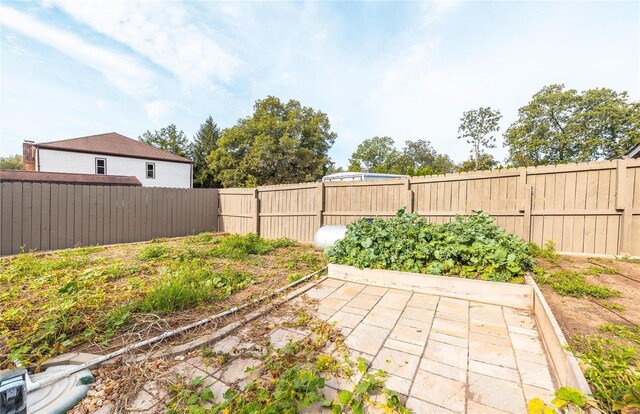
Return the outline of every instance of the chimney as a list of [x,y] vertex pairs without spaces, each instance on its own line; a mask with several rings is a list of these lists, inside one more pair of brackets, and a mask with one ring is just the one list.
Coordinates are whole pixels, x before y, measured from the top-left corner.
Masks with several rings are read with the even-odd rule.
[[24,140],[23,145],[23,171],[36,171],[35,164],[35,155],[36,149],[33,141]]

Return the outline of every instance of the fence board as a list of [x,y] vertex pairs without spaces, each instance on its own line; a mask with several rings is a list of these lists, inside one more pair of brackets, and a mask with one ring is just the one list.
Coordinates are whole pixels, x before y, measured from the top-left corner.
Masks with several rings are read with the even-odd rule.
[[[188,235],[203,231],[216,231],[218,201],[216,189],[160,189],[152,188],[4,182],[0,184],[0,254],[5,255],[19,253],[22,246],[26,250],[42,250],[66,248],[78,245],[97,245],[148,240],[152,237],[172,237]],[[189,216],[200,220],[196,226],[188,226]]]

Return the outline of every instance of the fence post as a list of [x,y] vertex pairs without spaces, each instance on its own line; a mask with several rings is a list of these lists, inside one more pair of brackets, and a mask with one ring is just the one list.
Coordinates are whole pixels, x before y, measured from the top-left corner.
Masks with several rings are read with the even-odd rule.
[[532,199],[533,187],[530,185],[525,185],[525,193],[523,211],[524,212],[523,219],[523,239],[527,242],[531,242],[531,219]]
[[316,230],[321,228],[323,224],[323,216],[325,201],[325,193],[324,195],[325,189],[324,182],[317,183],[316,196]]
[[403,186],[405,194],[405,204],[406,210],[409,214],[414,212],[413,199],[413,192],[411,189],[410,177],[404,178],[404,182]]
[[617,164],[616,169],[616,192],[615,209],[622,212],[620,226],[620,230],[618,248],[618,254],[625,255],[630,254],[630,231],[632,218],[631,197],[626,197],[627,166],[628,160],[624,158],[616,161]]
[[220,198],[219,193],[219,189],[213,189],[213,200],[214,198],[213,207],[213,215],[214,213],[213,222],[213,227],[214,225],[213,231],[218,232],[219,226],[219,200]]
[[253,211],[254,229],[256,234],[260,236],[260,207],[259,192],[258,188],[255,188],[253,194]]

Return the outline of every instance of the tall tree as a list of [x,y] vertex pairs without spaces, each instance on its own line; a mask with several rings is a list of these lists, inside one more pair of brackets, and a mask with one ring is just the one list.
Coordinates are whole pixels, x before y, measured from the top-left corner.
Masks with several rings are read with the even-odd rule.
[[314,181],[322,177],[324,170],[329,164],[328,151],[336,139],[336,134],[332,132],[327,114],[309,107],[305,107],[295,100],[289,100],[286,104],[276,97],[270,96],[265,99],[256,101],[253,115],[238,121],[236,125],[223,131],[218,142],[218,148],[206,159],[216,176],[225,187],[239,186],[248,187],[259,185]]
[[4,157],[0,157],[0,170],[22,170],[23,165],[22,162],[22,157],[19,153],[14,155]]
[[399,151],[395,149],[393,138],[385,137],[373,137],[362,142],[351,156],[350,161],[349,171],[360,171],[364,168],[368,168],[371,172],[413,175],[426,175],[450,173],[456,171],[456,165],[448,156],[437,152],[428,140],[405,141],[405,146]]
[[168,126],[152,132],[148,130],[138,137],[139,141],[140,141],[180,156],[187,157],[189,143],[183,131],[178,131],[175,124],[170,124]]
[[564,85],[554,84],[542,88],[528,104],[519,109],[518,118],[505,132],[505,146],[509,149],[508,162],[514,166],[526,166],[588,161],[604,158],[611,158],[622,155],[640,140],[640,104],[636,102],[629,102],[627,92],[618,92],[605,88],[587,90],[580,93],[573,89],[564,90]]
[[480,165],[480,158],[483,153],[485,148],[495,148],[495,138],[491,133],[499,131],[499,121],[502,116],[498,110],[493,110],[489,107],[481,107],[481,108],[464,112],[461,119],[461,123],[458,130],[459,134],[458,138],[467,140],[472,146],[471,152],[475,161],[475,170],[479,169]]
[[456,171],[457,167],[453,161],[448,155],[444,154],[436,154],[431,164],[425,165],[418,168],[413,172],[410,171],[406,172],[410,175],[415,175],[419,176],[452,173]]
[[405,141],[405,145],[402,151],[401,163],[406,164],[405,169],[408,171],[412,170],[414,171],[426,167],[433,166],[437,153],[429,141],[421,139],[420,140],[412,141],[409,140]]
[[479,159],[474,159],[474,157],[471,157],[467,160],[460,163],[457,167],[457,172],[464,172],[482,170],[490,170],[498,166],[498,163],[491,154],[485,154],[480,155]]
[[217,149],[220,132],[219,128],[210,115],[201,126],[194,136],[193,142],[189,145],[189,156],[193,163],[193,185],[197,188],[216,188],[220,186],[220,182],[216,180],[214,172],[207,162],[207,158],[211,153]]
[[400,154],[394,147],[394,141],[391,137],[385,136],[378,136],[364,140],[357,148],[349,160],[350,164],[348,170],[354,172],[359,172],[367,168],[370,172],[381,173],[390,173],[394,168],[394,164],[397,160]]

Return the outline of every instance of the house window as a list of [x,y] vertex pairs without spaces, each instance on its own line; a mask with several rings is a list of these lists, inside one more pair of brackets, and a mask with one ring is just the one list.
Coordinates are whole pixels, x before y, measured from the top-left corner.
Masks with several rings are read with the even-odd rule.
[[105,158],[95,158],[95,170],[96,174],[101,175],[106,175],[107,173],[106,160]]
[[149,179],[154,179],[155,177],[155,163],[149,162],[147,162],[146,165],[146,178]]

